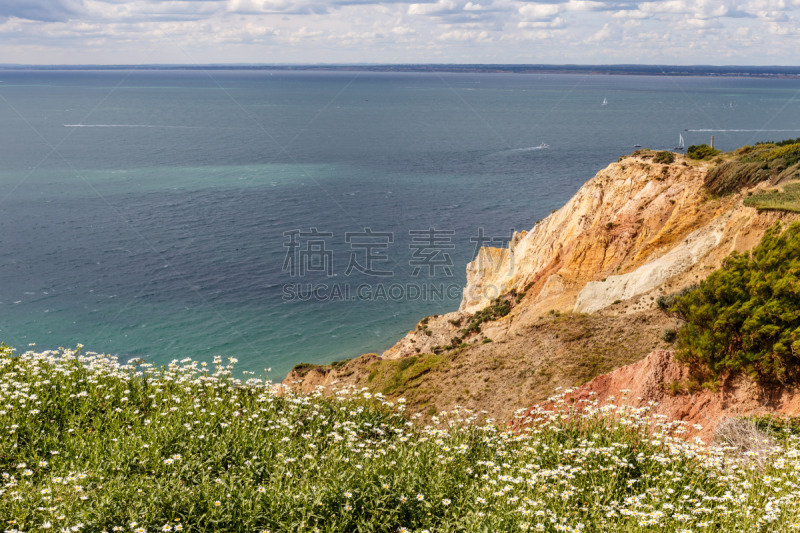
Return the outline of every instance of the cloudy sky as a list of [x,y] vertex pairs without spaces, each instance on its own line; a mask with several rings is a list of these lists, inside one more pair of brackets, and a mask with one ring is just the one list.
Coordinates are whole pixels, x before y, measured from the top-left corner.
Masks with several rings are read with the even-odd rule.
[[405,63],[601,63],[798,65],[800,57],[800,0],[597,0],[432,0],[420,3],[399,0],[0,0],[0,63],[50,64],[213,63]]

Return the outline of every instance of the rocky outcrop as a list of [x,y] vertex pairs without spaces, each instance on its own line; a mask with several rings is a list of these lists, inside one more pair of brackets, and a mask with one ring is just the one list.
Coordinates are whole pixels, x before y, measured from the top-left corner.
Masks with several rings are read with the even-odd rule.
[[302,364],[295,366],[278,386],[278,393],[287,388],[304,393],[312,393],[318,388],[334,389],[338,386],[355,385],[367,375],[367,370],[371,364],[381,359],[376,353],[362,355],[341,365],[322,365]]

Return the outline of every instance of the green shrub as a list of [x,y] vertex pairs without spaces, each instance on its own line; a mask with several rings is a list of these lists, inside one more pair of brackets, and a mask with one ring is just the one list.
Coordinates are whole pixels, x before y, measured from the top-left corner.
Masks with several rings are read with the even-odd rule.
[[760,244],[749,254],[732,253],[724,262],[723,267],[714,272],[694,290],[678,298],[670,310],[687,322],[678,333],[677,359],[693,364],[714,377],[726,371],[743,371],[755,378],[770,380],[786,380],[796,378],[800,367],[800,269],[800,223],[794,223],[782,232],[778,224],[766,232]]
[[784,161],[785,165],[789,166],[800,161],[800,143],[794,143],[776,147],[764,153],[762,153],[757,156],[759,160],[768,161],[779,159]]
[[714,156],[720,153],[720,151],[709,146],[705,144],[699,145],[691,145],[687,150],[687,156],[692,159],[699,160],[706,159]]
[[661,151],[655,154],[654,161],[656,163],[669,164],[673,163],[675,158],[673,153],[668,151]]
[[665,328],[661,334],[661,339],[666,342],[670,343],[674,342],[677,336],[677,331],[673,328]]
[[483,323],[489,321],[493,321],[507,315],[511,310],[511,304],[505,297],[498,297],[493,300],[490,305],[472,315],[462,332],[466,336],[470,334],[479,332]]
[[402,372],[414,365],[418,360],[418,356],[413,356],[406,358],[402,359],[398,362],[397,367],[398,372]]
[[333,369],[336,369],[344,367],[351,359],[347,359],[339,360],[331,362],[330,365]]
[[295,372],[300,376],[305,376],[309,372],[314,369],[320,368],[321,365],[303,362],[302,362],[295,365],[292,369]]
[[657,298],[656,302],[659,309],[666,312],[672,307],[679,298],[687,294],[697,288],[698,284],[691,284],[693,285],[684,288],[676,292],[666,295],[662,295]]
[[750,419],[759,430],[763,431],[772,437],[779,440],[785,440],[792,435],[800,435],[800,417],[796,416],[782,415],[767,414],[750,417]]

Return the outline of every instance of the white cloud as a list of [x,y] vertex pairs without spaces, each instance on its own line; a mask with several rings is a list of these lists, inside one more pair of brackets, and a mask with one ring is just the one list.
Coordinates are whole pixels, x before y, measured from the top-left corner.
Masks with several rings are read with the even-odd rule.
[[519,13],[525,21],[533,21],[550,20],[563,11],[563,5],[559,4],[526,4],[519,8]]
[[556,17],[551,20],[533,21],[535,22],[527,21],[523,21],[518,24],[519,28],[535,29],[544,28],[549,28],[553,29],[566,27],[566,20],[560,17]]
[[490,36],[488,32],[484,31],[479,32],[477,31],[472,31],[454,30],[442,34],[439,36],[439,40],[446,41],[481,41],[485,42],[490,40]]
[[410,5],[407,12],[411,15],[427,15],[440,14],[452,12],[458,8],[458,4],[453,0],[440,0],[435,3],[415,3]]
[[591,36],[586,42],[593,43],[600,42],[606,40],[610,37],[612,33],[610,29],[609,24],[605,24],[602,28]]
[[594,1],[584,0],[571,0],[565,4],[565,9],[571,11],[586,11],[603,10],[607,9],[607,3]]
[[647,13],[643,11],[637,9],[635,10],[628,10],[618,11],[612,14],[612,18],[619,19],[645,19],[654,17],[651,13]]
[[[186,62],[190,56],[196,62],[423,62],[427,61],[510,62],[645,62],[706,63],[711,52],[716,59],[739,64],[796,63],[800,0],[309,0],[0,0],[0,62],[50,63],[55,62]],[[155,50],[153,58],[143,50]]]
[[392,28],[391,32],[396,35],[403,36],[407,35],[411,35],[417,33],[414,29],[409,26],[399,26]]
[[775,36],[792,36],[798,34],[798,30],[796,26],[793,26],[771,22],[767,24],[768,33]]
[[712,29],[717,29],[722,28],[722,24],[717,20],[706,18],[688,18],[685,22],[688,26],[697,29],[701,29],[705,30]]

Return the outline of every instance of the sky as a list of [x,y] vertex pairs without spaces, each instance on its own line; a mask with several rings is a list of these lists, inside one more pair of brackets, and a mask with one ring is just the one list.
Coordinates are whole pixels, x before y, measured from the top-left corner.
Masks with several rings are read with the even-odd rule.
[[639,1],[617,0],[431,0],[424,2],[395,0],[0,0],[0,64],[58,64],[359,63],[498,63],[597,64],[624,63],[686,65],[798,65],[800,57],[800,0],[651,0]]

